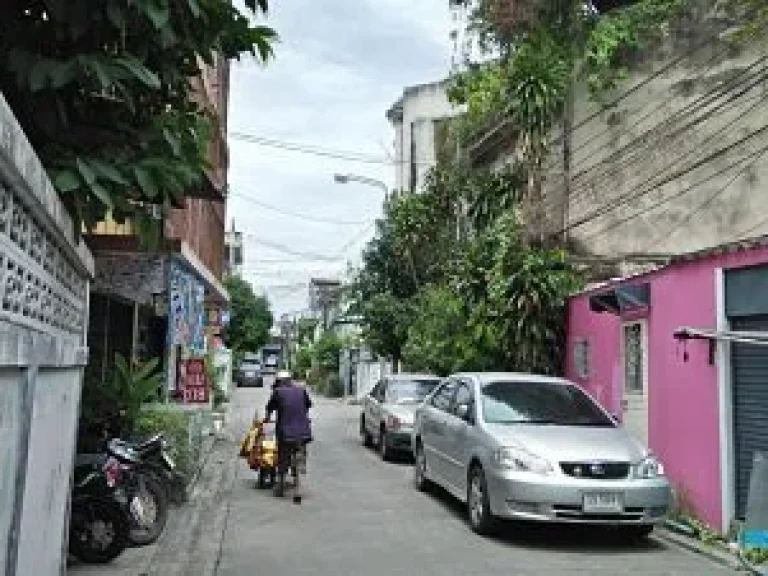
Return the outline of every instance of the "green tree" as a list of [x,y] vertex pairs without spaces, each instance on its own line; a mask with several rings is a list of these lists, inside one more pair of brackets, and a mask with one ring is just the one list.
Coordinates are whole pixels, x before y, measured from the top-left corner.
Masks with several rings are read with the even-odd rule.
[[224,284],[228,291],[231,299],[230,306],[230,322],[223,332],[225,343],[237,353],[255,352],[269,341],[269,331],[273,323],[273,316],[267,299],[254,293],[250,283],[236,276],[231,276],[225,280]]
[[408,370],[429,372],[441,375],[447,375],[454,371],[466,369],[473,366],[478,351],[468,329],[469,317],[466,302],[455,292],[444,286],[434,286],[426,289],[420,294],[414,320],[409,328],[403,354],[404,362]]
[[159,233],[156,221],[149,216],[148,204],[173,205],[202,186],[212,134],[219,121],[203,109],[194,96],[189,79],[200,74],[199,62],[213,64],[217,55],[230,60],[249,52],[264,61],[271,56],[276,33],[270,28],[252,23],[251,18],[267,10],[267,0],[245,0],[246,12],[241,12],[228,0],[13,0],[0,3],[0,87],[77,224],[93,225],[110,213],[119,221],[131,216],[149,232]]

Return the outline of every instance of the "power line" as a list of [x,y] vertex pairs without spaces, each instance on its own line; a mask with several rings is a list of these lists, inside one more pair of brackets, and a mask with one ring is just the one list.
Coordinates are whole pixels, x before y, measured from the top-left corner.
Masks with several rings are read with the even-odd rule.
[[370,223],[372,219],[357,221],[351,221],[328,219],[310,216],[290,211],[265,203],[250,196],[236,192],[229,192],[229,194],[247,201],[253,204],[282,215],[299,219],[314,223],[349,226],[356,226]]
[[[738,82],[741,75],[745,73],[756,65],[766,61],[768,57],[763,56],[733,78],[725,86],[721,85],[707,92],[661,122],[616,150],[607,157],[597,162],[588,168],[576,174],[572,178],[573,182],[582,178],[587,174],[600,166],[617,169],[632,162],[648,148],[654,145],[655,141],[650,139],[649,136],[669,137],[676,137],[685,131],[690,129],[716,112],[724,106],[741,97],[757,85],[765,80],[764,74],[766,67],[753,75],[746,81],[757,79],[739,92],[736,97],[732,97],[719,105],[674,131],[665,134],[660,131],[664,128],[670,127],[678,120],[686,118],[712,104],[716,99],[726,95],[731,91],[739,87]],[[611,165],[615,160],[620,159],[622,154],[627,150],[631,150],[630,154],[622,159],[623,163],[619,166]],[[589,187],[589,183],[575,194],[571,194],[573,199]],[[634,147],[640,141],[640,146]],[[595,180],[590,183],[594,186]]]
[[331,262],[338,261],[339,258],[310,252],[297,250],[279,243],[273,242],[250,234],[246,236],[258,244],[289,255],[312,259],[318,261],[322,261]]
[[436,162],[421,160],[405,160],[399,161],[370,155],[366,155],[351,151],[325,148],[314,145],[284,141],[238,132],[231,132],[228,137],[241,141],[266,147],[316,156],[366,164],[387,165],[392,166],[402,164],[434,165]]
[[663,179],[636,195],[631,194],[632,191],[619,197],[616,202],[602,206],[589,215],[569,224],[558,231],[555,235],[559,235],[565,232],[581,226],[633,200],[644,196],[666,184],[671,182],[685,175],[732,150],[738,146],[763,133],[768,129],[768,125],[764,125],[759,129],[741,138],[735,142],[710,154],[687,167]]
[[[658,138],[676,138],[711,116],[720,109],[742,97],[766,79],[765,67],[761,71],[755,74],[757,78],[737,93],[693,120],[671,132],[657,134]],[[626,149],[640,139],[642,144],[626,158],[624,158],[619,166],[613,166],[613,170],[618,170],[643,157],[647,149],[656,144],[656,140],[650,139],[648,135],[658,131],[664,126],[673,124],[677,117],[686,118],[690,104],[677,113],[661,122],[622,148]],[[734,124],[726,124],[680,157],[673,162],[668,164],[663,170],[671,168],[681,160],[691,155],[702,144],[713,139],[722,132],[729,132],[734,128]],[[568,203],[587,193],[590,189],[605,182],[612,181],[612,176],[609,174],[601,178],[592,180],[584,185],[569,196]],[[705,99],[711,99],[711,91],[698,99],[692,104],[696,105]],[[594,166],[604,164],[608,165],[616,154],[615,153]],[[655,174],[645,182],[647,182],[659,175],[658,168]],[[763,95],[747,101],[761,100]],[[714,91],[723,90],[721,86]],[[761,61],[768,59],[768,57],[763,57]],[[712,99],[707,105],[712,104]],[[549,207],[553,207],[551,202]]]
[[[612,108],[625,99],[664,74],[680,63],[711,43],[710,39],[706,39],[687,50],[681,55],[672,59],[658,70],[631,87],[601,108],[580,121],[571,128],[571,133],[574,133],[596,118],[606,110]],[[724,48],[714,55],[712,59],[724,53],[727,50]],[[559,141],[562,137],[555,140],[555,142]]]
[[[627,132],[639,125],[645,120],[654,114],[658,108],[662,107],[677,98],[677,95],[673,94],[660,102],[656,100],[650,99],[634,114],[638,114],[649,107],[653,107],[649,112],[638,118],[629,126],[624,129]],[[711,71],[716,65],[719,59],[728,48],[723,48],[714,53],[707,61],[707,67],[702,71],[701,76],[705,75]],[[610,126],[580,143],[579,151],[583,153],[586,147],[606,134],[610,132],[612,128]],[[674,59],[671,63],[660,70],[659,72],[666,72],[686,58],[690,56],[703,46],[701,44],[693,50],[686,53],[680,58]],[[591,115],[586,121],[590,121],[604,111],[613,108],[619,100],[623,99],[629,94],[624,94],[618,99],[601,108],[597,113]],[[662,75],[657,73],[650,76],[642,82],[638,87],[646,85],[651,81]],[[579,128],[583,127],[586,122],[581,122]],[[575,169],[581,166],[574,166]],[[576,133],[574,129],[572,133]]]
[[664,239],[671,237],[676,232],[681,229],[681,226],[691,221],[693,217],[700,213],[716,199],[724,193],[741,177],[745,174],[748,169],[764,156],[768,149],[762,149],[754,158],[748,157],[748,161],[742,169],[738,172],[721,187],[712,194],[695,208],[691,210],[679,221],[674,224],[673,229],[666,234],[661,235],[647,246],[642,252],[646,252],[660,243]]
[[[626,217],[610,223],[599,230],[591,234],[587,235],[585,239],[589,239],[618,227],[645,214],[654,210],[661,206],[694,190],[731,170],[736,166],[743,163],[744,158],[718,171],[711,175],[684,188],[673,195],[666,197],[647,207],[633,214]],[[768,145],[761,149],[747,156],[748,164],[723,186],[716,191],[707,201],[689,215],[689,218],[698,210],[703,208],[705,204],[710,203],[717,196],[729,188],[744,172],[748,166],[768,151]],[[675,227],[680,226],[677,223]]]

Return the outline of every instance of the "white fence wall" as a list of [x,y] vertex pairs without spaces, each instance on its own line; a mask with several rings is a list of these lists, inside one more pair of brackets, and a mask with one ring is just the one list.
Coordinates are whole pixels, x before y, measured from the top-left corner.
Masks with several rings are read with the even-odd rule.
[[51,576],[64,573],[66,558],[68,508],[83,368],[87,361],[86,336],[89,282],[93,275],[93,259],[83,244],[75,241],[73,225],[40,163],[5,101],[0,94],[0,576]]

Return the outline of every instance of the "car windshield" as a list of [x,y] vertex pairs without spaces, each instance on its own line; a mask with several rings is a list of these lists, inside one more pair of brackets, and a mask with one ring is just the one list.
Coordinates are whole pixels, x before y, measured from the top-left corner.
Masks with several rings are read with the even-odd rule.
[[594,401],[577,386],[553,382],[500,381],[487,384],[481,389],[481,400],[484,420],[488,423],[499,424],[538,424],[568,426],[595,426],[614,427],[615,423],[598,407]]
[[435,380],[403,380],[401,381],[395,381],[391,382],[387,389],[386,393],[385,402],[395,404],[419,403],[436,387],[439,381]]

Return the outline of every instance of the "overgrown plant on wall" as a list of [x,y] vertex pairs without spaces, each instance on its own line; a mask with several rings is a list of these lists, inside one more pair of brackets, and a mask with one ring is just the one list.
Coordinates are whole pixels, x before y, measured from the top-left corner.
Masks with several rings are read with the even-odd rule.
[[271,57],[276,34],[271,28],[253,23],[252,18],[267,11],[267,0],[244,0],[245,13],[226,0],[22,0],[0,3],[0,90],[5,95],[76,223],[91,227],[110,213],[119,223],[130,217],[139,221],[147,232],[159,232],[148,205],[177,204],[203,186],[212,131],[218,122],[196,100],[189,80],[201,73],[201,63],[213,65],[217,55],[230,60],[248,52],[264,62]]
[[470,32],[476,33],[489,58],[481,64],[470,64],[467,70],[456,75],[449,96],[456,104],[466,104],[467,113],[459,123],[454,135],[467,146],[504,119],[512,119],[517,136],[515,159],[525,176],[525,194],[536,205],[540,198],[544,165],[555,129],[563,121],[565,105],[575,82],[586,82],[594,98],[599,99],[613,91],[626,76],[630,57],[667,33],[671,22],[685,10],[687,0],[640,0],[601,15],[594,7],[600,3],[584,3],[579,0],[560,0],[553,2],[538,0],[465,0],[472,13]]

